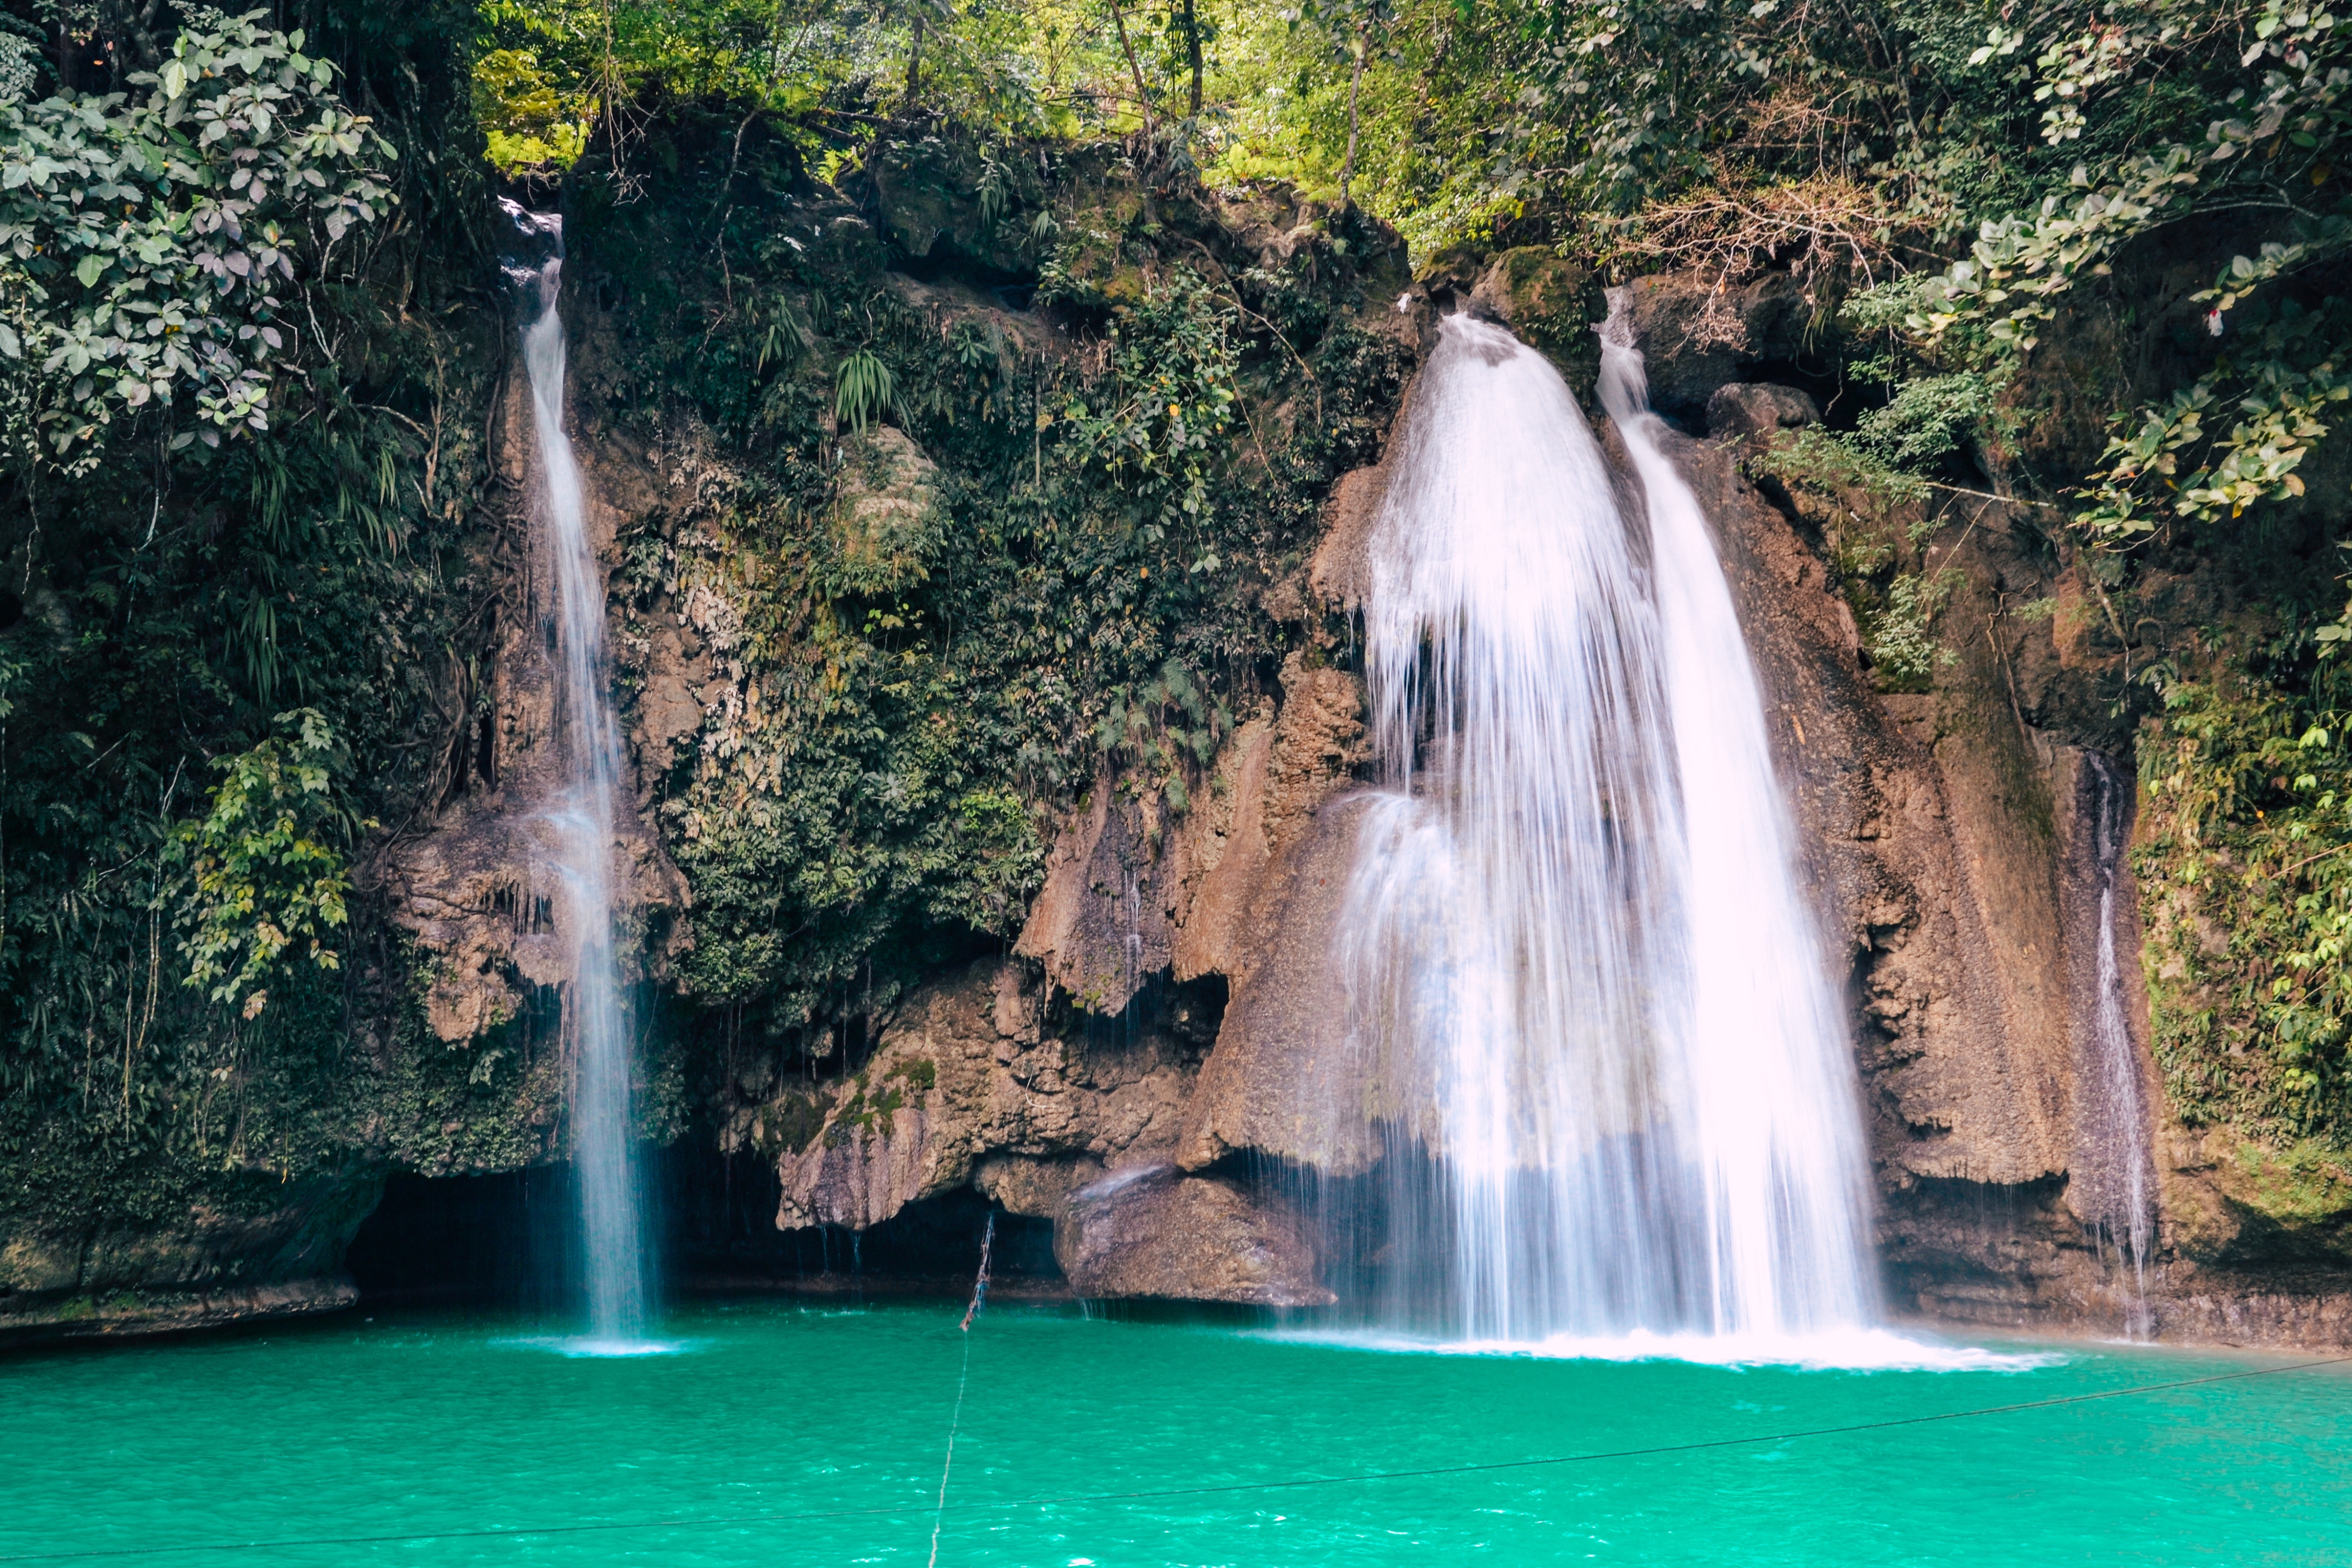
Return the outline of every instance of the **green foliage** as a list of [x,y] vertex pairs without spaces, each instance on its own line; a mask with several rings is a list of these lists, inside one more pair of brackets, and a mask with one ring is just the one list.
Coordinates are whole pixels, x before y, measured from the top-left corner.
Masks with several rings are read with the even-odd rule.
[[[489,584],[477,580],[467,521],[486,493],[485,416],[503,337],[484,283],[496,273],[481,238],[488,193],[465,137],[472,118],[446,5],[422,5],[394,19],[335,13],[305,41],[194,11],[186,27],[158,26],[152,59],[118,50],[112,83],[80,76],[73,97],[0,98],[9,134],[75,139],[77,171],[8,163],[0,205],[68,248],[0,261],[0,283],[42,288],[46,354],[86,327],[94,360],[81,373],[1,356],[0,561],[32,613],[0,637],[0,1230],[82,1236],[105,1224],[184,1225],[194,1209],[231,1218],[283,1211],[293,1178],[380,1157],[430,1164],[462,1142],[504,1159],[537,1157],[547,1139],[529,1120],[561,1089],[555,1053],[511,1052],[478,1085],[478,1062],[430,1038],[408,989],[404,955],[364,892],[368,819],[402,828],[440,794]],[[119,393],[120,370],[169,368],[170,399]],[[77,426],[58,485],[51,398]],[[352,762],[321,795],[316,769],[339,746]],[[163,342],[194,363],[138,359]],[[395,183],[403,223],[382,223]]]
[[[1198,518],[1207,504],[1210,478],[1235,415],[1234,358],[1230,338],[1234,309],[1216,300],[1191,269],[1179,267],[1166,284],[1127,310],[1110,333],[1109,376],[1069,399],[1060,413],[1062,436],[1082,469],[1125,494],[1147,542],[1157,543],[1185,520]],[[1213,571],[1220,563],[1209,548],[1189,565],[1190,572]]]
[[1985,216],[1966,255],[1922,283],[1906,324],[1931,356],[1961,337],[1963,360],[2008,366],[2100,303],[2080,299],[2147,250],[2213,226],[2230,243],[2210,287],[2189,297],[2206,309],[2200,350],[2176,343],[2172,358],[2187,364],[2110,415],[2106,448],[2083,482],[2058,476],[2084,504],[2075,524],[2095,547],[2141,546],[2179,521],[2200,528],[2236,521],[2259,505],[2300,500],[2305,461],[2340,420],[2334,407],[2352,395],[2343,365],[2352,318],[2329,270],[2352,244],[2352,212],[2338,169],[2352,121],[2352,33],[2329,10],[2277,0],[2150,0],[2106,7],[2061,2],[2001,14],[1966,63],[2020,110],[2031,101],[2037,156],[2027,202]]
[[2322,669],[2306,696],[2237,670],[2204,681],[2165,679],[2163,721],[2140,749],[2145,815],[2135,858],[2149,916],[2148,963],[2157,1051],[2172,1103],[2192,1122],[2225,1121],[2286,1141],[2323,1133],[2338,1146],[2352,1118],[2352,752],[2346,742],[2340,670]]
[[1886,510],[1927,500],[1928,488],[1913,476],[1890,467],[1879,458],[1884,443],[1863,444],[1813,425],[1780,436],[1769,448],[1748,458],[1749,469],[1819,491],[1858,490],[1867,497],[1874,510]]
[[838,421],[861,434],[896,402],[896,384],[889,369],[871,350],[861,350],[845,358],[835,374],[835,414]]
[[298,335],[285,300],[354,224],[373,223],[389,199],[380,169],[390,147],[331,91],[331,64],[301,53],[301,40],[258,26],[259,11],[213,30],[183,30],[159,69],[129,75],[134,93],[0,102],[0,370],[10,379],[10,401],[31,414],[31,429],[12,417],[9,434],[24,452],[37,428],[51,456],[88,473],[101,433],[121,412],[189,400],[196,423],[171,438],[216,445],[223,431],[267,429],[272,379]]
[[591,93],[562,90],[541,68],[530,50],[502,48],[485,51],[474,63],[475,113],[486,134],[486,156],[492,165],[508,176],[568,170],[581,158],[600,111],[599,100]]
[[1881,456],[1938,456],[1939,416],[1954,398],[1930,393],[1913,409],[1901,411],[1851,439],[1812,426],[1782,434],[1746,460],[1750,472],[1782,486],[1796,499],[1798,511],[1819,526],[1834,582],[1852,610],[1874,679],[1883,690],[1927,690],[1937,670],[1957,661],[1935,633],[1936,621],[1963,579],[1954,569],[1928,572],[1920,552],[1935,525],[1923,505],[1932,492],[1915,476],[1887,465]]
[[1031,27],[1020,10],[953,0],[482,0],[473,42],[475,104],[489,162],[508,175],[573,174],[593,141],[604,144],[593,173],[636,195],[646,167],[675,174],[680,141],[707,118],[722,120],[737,143],[753,122],[812,164],[826,161],[830,178],[855,163],[859,124],[876,110],[906,111],[919,104],[971,129],[1022,135],[1041,129],[1041,111],[1025,59]]
[[1937,668],[1956,663],[1956,657],[1933,636],[1934,622],[1962,579],[1955,569],[1932,574],[1899,574],[1888,580],[1882,602],[1869,606],[1862,618],[1866,647],[1882,685],[1897,689],[1924,689]]
[[[834,1061],[852,1020],[882,1011],[940,965],[1011,939],[1026,918],[1057,816],[1114,769],[1173,813],[1191,804],[1240,698],[1278,666],[1286,632],[1258,605],[1262,585],[1297,567],[1330,479],[1374,454],[1406,366],[1395,343],[1347,327],[1357,263],[1323,244],[1258,277],[1213,283],[1177,235],[1204,232],[1205,218],[1181,191],[1161,191],[1150,216],[1132,178],[1101,155],[1070,159],[1046,188],[1017,187],[1055,219],[1038,290],[1084,324],[1076,344],[1044,351],[1024,320],[877,283],[874,260],[761,237],[800,231],[792,193],[739,174],[733,198],[748,217],[722,278],[635,269],[627,258],[681,254],[669,226],[703,222],[710,203],[698,190],[611,210],[573,237],[579,253],[609,259],[628,299],[620,400],[663,420],[699,418],[719,444],[707,521],[622,542],[639,614],[686,614],[729,688],[658,785],[657,820],[693,890],[695,946],[680,962],[688,995],[785,1054]],[[1039,149],[934,155],[943,201],[975,201],[989,168],[1037,167]],[[807,348],[768,352],[774,322],[805,328]],[[1296,308],[1296,331],[1276,334],[1266,310],[1277,294]],[[703,324],[722,288],[740,302],[713,330]],[[867,165],[906,169],[912,156],[884,145]],[[1286,401],[1290,425],[1270,424],[1265,411]]]
[[1964,437],[1998,426],[1997,386],[1982,374],[1964,372],[1921,377],[1899,383],[1887,404],[1862,415],[1853,443],[1893,470],[1932,470],[1934,465],[1959,450]]
[[[2333,405],[2352,398],[2352,374],[2339,367],[2352,320],[2352,302],[2332,300],[2315,312],[2289,298],[2271,310],[2266,300],[2242,313],[2252,320],[2209,372],[2160,404],[2116,416],[2103,463],[2080,493],[2092,502],[2077,521],[2100,542],[2116,545],[2134,544],[2165,526],[2168,515],[2206,526],[2237,518],[2260,502],[2302,497],[2305,488],[2298,468],[2332,427]],[[2346,635],[2342,626],[2326,629],[2333,638]],[[2235,395],[2222,406],[2224,386]]]
[[289,952],[326,971],[341,968],[340,954],[324,942],[348,923],[346,901],[351,887],[343,848],[352,826],[334,801],[334,775],[350,768],[349,754],[319,711],[306,708],[277,716],[281,733],[216,764],[225,776],[211,793],[209,812],[178,826],[167,845],[166,863],[184,866],[193,885],[176,917],[187,933],[181,946],[190,963],[185,984],[205,990],[212,1002],[246,1005],[247,1016],[257,1016],[267,1000],[262,986]]
[[[2263,211],[2304,222],[2295,242],[2270,247],[2261,263],[2235,258],[2207,298],[2226,310],[2258,283],[2342,250],[2352,229],[2326,190],[2352,110],[2343,88],[2352,36],[2327,9],[2279,0],[2143,0],[2124,7],[2052,3],[1991,26],[1969,65],[1990,69],[2040,105],[2040,141],[2054,149],[2078,142],[2094,121],[2083,110],[2119,119],[2130,134],[2121,145],[2084,144],[2095,155],[2071,166],[2032,210],[1986,220],[1967,260],[1955,262],[1927,291],[1916,328],[1932,334],[1968,316],[1989,319],[1996,340],[2031,348],[2059,298],[2087,278],[2104,276],[2119,246],[2210,210]],[[2316,214],[2285,194],[2299,185],[2324,191]]]

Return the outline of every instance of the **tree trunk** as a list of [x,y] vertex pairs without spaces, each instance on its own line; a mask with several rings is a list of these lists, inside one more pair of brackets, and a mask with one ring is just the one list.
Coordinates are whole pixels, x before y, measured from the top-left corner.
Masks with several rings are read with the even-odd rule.
[[81,39],[70,33],[61,12],[56,24],[55,50],[58,85],[65,92],[79,92],[80,84],[79,56],[85,51]]
[[1151,109],[1136,55],[1129,41],[1122,7],[1114,0],[1110,7],[1119,45],[1129,67],[1144,125],[1147,147],[1157,140]]
[[97,16],[99,31],[110,47],[111,71],[117,83],[135,70],[153,69],[161,61],[162,48],[155,33],[160,20],[160,0],[145,0],[142,5],[131,0],[100,0]]
[[1196,121],[1202,113],[1203,100],[1203,56],[1196,9],[1196,0],[1182,0],[1180,16],[1185,40],[1190,74],[1189,117]]
[[906,80],[906,98],[909,107],[916,102],[919,90],[919,71],[920,53],[925,27],[925,17],[919,8],[913,18],[912,37]]
[[1354,45],[1348,112],[1349,130],[1347,145],[1340,174],[1340,204],[1343,209],[1349,205],[1352,167],[1358,146],[1360,87],[1367,52],[1367,43],[1360,26]]

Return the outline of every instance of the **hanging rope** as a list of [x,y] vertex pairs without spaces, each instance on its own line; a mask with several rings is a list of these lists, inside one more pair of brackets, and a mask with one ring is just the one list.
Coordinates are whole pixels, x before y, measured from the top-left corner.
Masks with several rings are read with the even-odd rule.
[[982,1309],[988,1282],[994,1226],[994,1208],[989,1210],[982,1240],[982,1248],[972,1297],[959,1330],[964,1335],[962,1363],[935,1510],[927,1568],[936,1568],[940,1538],[955,1442],[960,1427],[961,1411],[968,1381],[971,1344],[970,1331],[974,1321]]
[[994,1211],[992,1207],[988,1215],[982,1239],[982,1248],[972,1298],[961,1325],[961,1330],[968,1334],[972,1323],[984,1306],[985,1294],[989,1282],[994,1224]]

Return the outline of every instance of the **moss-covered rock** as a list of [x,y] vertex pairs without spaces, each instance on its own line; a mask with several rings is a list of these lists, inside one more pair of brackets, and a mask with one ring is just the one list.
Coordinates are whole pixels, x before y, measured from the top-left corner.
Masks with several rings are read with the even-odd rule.
[[841,489],[832,514],[835,546],[849,574],[869,593],[890,593],[919,580],[941,522],[937,466],[906,433],[889,426],[878,426],[843,443]]
[[1024,274],[1034,268],[1024,233],[1014,220],[1019,208],[1035,203],[1041,185],[1032,163],[1008,148],[1001,156],[952,135],[927,134],[886,139],[868,162],[867,169],[887,239],[902,256],[916,261],[951,259],[1007,275]]
[[1580,395],[1588,395],[1599,374],[1600,344],[1594,329],[1608,313],[1600,281],[1589,269],[1542,247],[1524,247],[1501,252],[1482,272],[1471,294],[1472,306],[1499,319],[1521,339],[1549,358]]

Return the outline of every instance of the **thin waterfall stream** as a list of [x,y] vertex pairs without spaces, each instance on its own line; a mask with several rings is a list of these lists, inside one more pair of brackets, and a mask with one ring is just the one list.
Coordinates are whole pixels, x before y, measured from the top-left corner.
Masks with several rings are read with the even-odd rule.
[[2146,1337],[2152,1326],[2147,1289],[2147,1263],[2153,1241],[2154,1165],[2137,1047],[2133,1039],[2116,939],[2118,887],[2127,844],[2129,773],[2112,758],[2091,752],[2084,758],[2096,893],[2094,994],[2087,1022],[2090,1061],[2076,1091],[2082,1100],[2084,1156],[2076,1202],[2096,1246],[2111,1241],[2132,1273],[2125,1315],[2126,1334]]
[[1860,1329],[1874,1318],[1864,1148],[1848,1042],[1773,764],[1760,687],[1704,515],[1662,449],[1635,350],[1609,340],[1601,388],[1642,492],[1622,500],[1593,434],[1560,375],[1502,328],[1460,314],[1447,320],[1406,419],[1370,546],[1365,664],[1383,787],[1364,807],[1339,954],[1353,996],[1350,1025],[1391,1140],[1381,1317],[1395,1327],[1478,1343],[1685,1335],[1782,1341]]
[[542,263],[509,268],[533,314],[522,331],[522,347],[530,392],[542,516],[555,577],[556,721],[566,786],[550,810],[573,975],[562,1015],[572,1069],[572,1119],[588,1325],[584,1350],[617,1353],[639,1348],[649,1323],[649,1285],[632,1135],[630,1024],[614,949],[615,823],[622,752],[609,690],[604,643],[604,577],[589,540],[580,471],[564,425],[566,341],[558,306],[562,259],[561,216],[532,213],[509,201],[501,203],[520,233],[548,247]]

